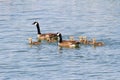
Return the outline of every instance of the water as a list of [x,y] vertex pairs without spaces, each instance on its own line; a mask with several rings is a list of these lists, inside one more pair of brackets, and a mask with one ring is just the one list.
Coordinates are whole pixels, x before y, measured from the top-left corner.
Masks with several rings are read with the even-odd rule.
[[[1,44],[0,51],[0,80],[119,80],[120,78],[120,32],[119,34],[120,26],[120,0],[28,0],[30,1],[24,0],[0,0],[0,46]],[[87,36],[89,40],[95,37],[99,41],[103,41],[105,44],[105,46],[93,48],[92,46],[81,45],[81,48],[77,49],[66,49],[58,50],[57,43],[49,43],[43,42],[41,45],[29,47],[28,43],[27,38],[32,37],[35,42],[37,34],[36,27],[31,24],[35,21],[39,21],[41,28],[41,32],[45,33],[50,32],[61,32],[64,39],[68,39],[70,35],[74,36],[77,41],[79,36]]]

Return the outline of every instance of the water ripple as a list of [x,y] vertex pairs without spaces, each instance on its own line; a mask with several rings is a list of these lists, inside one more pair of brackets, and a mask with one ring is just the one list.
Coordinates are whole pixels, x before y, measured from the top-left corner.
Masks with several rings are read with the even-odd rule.
[[[38,80],[119,80],[120,66],[119,62],[120,60],[120,52],[119,29],[120,23],[119,25],[120,18],[119,1],[107,0],[93,0],[95,1],[87,0],[68,0],[70,1],[62,0],[46,0],[48,1],[43,0],[37,1],[39,0],[31,0],[27,1],[23,0],[18,1],[6,0],[0,0],[0,18],[1,16],[0,23],[0,46],[1,44],[0,51],[0,80]],[[97,47],[96,48],[90,45],[80,45],[80,49],[70,49],[64,48],[59,51],[57,43],[48,43],[43,41],[40,45],[36,45],[30,46],[27,39],[28,37],[32,37],[35,42],[37,39],[37,34],[36,27],[32,23],[37,20],[40,24],[41,31],[42,33],[55,32],[53,33],[61,32],[63,36],[63,39],[68,40],[70,36],[74,36],[74,40],[79,40],[78,36],[86,36],[90,40],[95,37],[99,41],[103,41],[105,44],[105,46]]]

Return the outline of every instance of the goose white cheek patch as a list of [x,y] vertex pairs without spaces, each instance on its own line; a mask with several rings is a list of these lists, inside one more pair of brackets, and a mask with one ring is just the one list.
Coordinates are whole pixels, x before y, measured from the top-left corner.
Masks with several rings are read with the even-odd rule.
[[41,35],[37,35],[37,38],[41,37],[39,36]]
[[34,24],[37,25],[37,23]]

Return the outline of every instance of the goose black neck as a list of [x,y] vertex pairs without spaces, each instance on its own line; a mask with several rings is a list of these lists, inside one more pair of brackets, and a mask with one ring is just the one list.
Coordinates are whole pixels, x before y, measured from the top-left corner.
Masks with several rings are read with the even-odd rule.
[[39,34],[41,34],[39,24],[36,25],[38,33]]
[[59,38],[58,39],[60,40],[58,40],[60,44],[62,41],[62,36],[63,35],[59,34]]

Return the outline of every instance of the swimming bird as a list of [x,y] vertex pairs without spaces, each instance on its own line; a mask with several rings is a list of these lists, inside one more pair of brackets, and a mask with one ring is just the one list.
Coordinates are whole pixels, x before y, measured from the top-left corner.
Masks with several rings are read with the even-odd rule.
[[84,43],[83,36],[79,36],[79,41],[82,45],[83,41]]
[[74,37],[73,36],[69,36],[70,41],[74,41]]
[[34,42],[33,43],[32,38],[28,38],[29,44],[32,45],[39,45],[41,43],[39,42]]
[[83,44],[87,45],[88,43],[87,37],[85,35],[83,38]]
[[73,41],[69,40],[62,40],[62,34],[58,32],[57,34],[58,38],[58,43],[59,47],[74,48],[79,48],[79,42],[78,41],[74,41],[73,39]]
[[49,40],[49,41],[53,39],[56,40],[57,40],[57,34],[55,33],[47,33],[43,34],[41,33],[39,23],[35,21],[33,24],[34,25],[37,27],[37,34],[38,32],[37,38],[41,40]]
[[102,42],[96,42],[96,38],[91,39],[93,40],[93,45],[96,46],[103,46],[105,44]]
[[92,45],[93,43],[92,39],[91,41],[90,39],[88,42],[89,45]]

